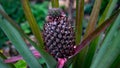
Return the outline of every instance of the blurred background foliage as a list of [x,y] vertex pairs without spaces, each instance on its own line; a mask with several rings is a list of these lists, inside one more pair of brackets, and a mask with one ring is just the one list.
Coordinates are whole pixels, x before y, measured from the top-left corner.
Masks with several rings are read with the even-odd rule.
[[[13,20],[17,22],[22,29],[23,29],[26,34],[30,35],[31,34],[31,30],[25,18],[25,17],[22,7],[20,0],[0,0],[0,3],[3,7],[7,13]],[[43,23],[45,22],[45,18],[47,14],[49,2],[48,0],[45,1],[41,0],[36,1],[38,0],[31,0],[31,5],[30,3],[32,12],[33,13],[40,28],[41,30],[43,26]],[[2,46],[8,39],[5,35],[1,29],[0,30],[0,49]]]

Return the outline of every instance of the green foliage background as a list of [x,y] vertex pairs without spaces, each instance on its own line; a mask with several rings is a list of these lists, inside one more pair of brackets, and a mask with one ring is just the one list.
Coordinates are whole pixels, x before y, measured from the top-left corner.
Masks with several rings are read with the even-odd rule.
[[[25,17],[22,6],[20,2],[20,0],[0,0],[0,4],[2,5],[6,12],[12,19],[18,23],[20,27],[24,30],[25,33],[30,34],[31,34],[31,30],[29,25],[25,18]],[[45,18],[47,14],[48,9],[48,5],[49,1],[45,1],[41,3],[31,4],[31,8],[32,12],[33,13],[36,20],[41,30],[43,27],[43,25],[45,21]],[[5,41],[9,40],[8,39],[1,29],[0,30],[0,49],[2,46],[5,42]]]

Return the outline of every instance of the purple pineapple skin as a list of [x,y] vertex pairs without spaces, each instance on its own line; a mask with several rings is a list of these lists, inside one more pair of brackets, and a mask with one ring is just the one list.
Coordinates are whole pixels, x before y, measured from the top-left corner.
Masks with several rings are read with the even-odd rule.
[[68,19],[65,14],[61,9],[57,8],[52,8],[54,9],[50,9],[47,17],[46,18],[46,22],[44,26],[43,35],[44,40],[45,48],[51,55],[58,60],[58,58],[70,58],[68,57],[74,54],[74,47],[75,43],[74,32],[72,27],[68,20]]

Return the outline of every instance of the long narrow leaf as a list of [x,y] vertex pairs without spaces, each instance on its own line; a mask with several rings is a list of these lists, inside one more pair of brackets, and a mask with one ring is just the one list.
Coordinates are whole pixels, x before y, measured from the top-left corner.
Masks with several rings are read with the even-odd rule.
[[[103,68],[103,67],[105,68],[109,68],[112,63],[117,57],[120,53],[120,40],[119,42],[120,38],[120,30],[119,32],[115,38],[113,39],[113,43],[109,45],[106,49],[106,50],[103,51],[104,48],[102,48],[99,50],[104,52],[104,53],[101,58],[102,58],[102,59],[96,62],[94,61],[92,65],[91,64],[91,68],[97,68],[95,67],[99,68]],[[101,54],[99,51],[98,55]],[[97,61],[97,56],[96,59]],[[103,47],[104,47],[104,46],[103,45]],[[99,58],[99,57],[98,56],[98,58]]]
[[[101,34],[100,37],[97,37],[90,43],[89,48],[87,54],[85,58],[85,61],[83,63],[83,68],[87,68],[91,66],[90,65],[92,61],[95,51],[96,50],[98,49],[95,49],[99,47],[98,45],[97,47],[99,39],[101,39]],[[117,0],[113,1],[114,0],[110,0],[109,3],[108,3],[106,8],[105,9],[105,10],[99,20],[98,25],[99,26],[107,19],[109,15],[112,15],[108,12],[114,11],[113,10],[113,7],[110,7],[114,5],[114,7],[116,2],[117,4]],[[111,10],[112,11],[110,11],[110,10]]]
[[87,26],[86,31],[84,37],[84,38],[88,36],[95,28],[96,22],[97,22],[100,9],[100,8],[102,1],[103,0],[95,0],[95,3],[91,14],[90,17],[88,24],[88,28]]
[[79,45],[76,49],[76,51],[75,55],[79,53],[85,46],[85,45],[91,43],[89,42],[97,36],[103,31],[116,19],[120,12],[120,8],[119,10],[116,11],[118,12],[116,12],[108,19],[100,26],[94,31],[85,38]]
[[51,0],[52,6],[52,8],[58,8],[59,6],[59,0]]
[[79,44],[81,40],[82,30],[82,23],[84,15],[84,0],[77,0],[76,3],[77,3],[76,6],[77,7],[76,10],[76,17],[75,30],[75,40],[77,46]]
[[30,42],[35,44],[36,43],[32,41],[24,32],[18,25],[17,23],[16,25],[16,22],[10,18],[4,10],[0,4],[0,14],[8,21],[9,21],[10,24],[16,29],[17,29],[22,36],[22,37],[26,39]]
[[32,41],[30,42],[34,42],[32,40],[28,38],[28,37],[24,32],[18,25],[19,24],[15,24],[17,23],[9,17],[2,7],[1,5],[0,9],[0,13],[5,19],[6,17],[6,21],[7,19],[11,25],[16,29],[19,31],[23,38],[27,38],[25,39]]
[[[91,15],[90,16],[89,23],[88,21],[88,26],[87,26],[85,34],[83,38],[84,39],[92,32],[94,31],[97,21],[100,9],[100,8],[102,1],[103,0],[95,0],[94,4]],[[81,65],[82,63],[81,67],[84,67],[85,61],[85,57],[87,57],[86,54],[88,52],[89,48],[88,46],[86,47],[80,52],[81,54],[81,60],[82,58]],[[94,47],[95,47],[95,46],[94,45]],[[91,53],[91,55],[92,55],[92,54]],[[89,65],[89,64],[88,63],[88,65]]]
[[98,21],[98,26],[102,24],[105,19],[106,21],[107,17],[108,19],[114,9],[118,0],[110,0],[104,12],[100,18],[99,23]]
[[[52,56],[45,52],[46,51],[41,48],[37,46],[36,45],[36,44],[31,42],[34,47],[39,51],[42,57],[45,61],[48,67],[49,68],[55,68],[57,66],[57,62]],[[52,62],[52,63],[51,64],[51,62]]]
[[83,63],[83,66],[81,67],[85,68],[89,68],[91,64],[93,58],[96,48],[96,46],[98,42],[98,38],[96,38],[90,43],[88,51],[85,57],[85,59]]
[[0,56],[0,68],[13,68],[7,64],[4,63],[2,58]]
[[35,36],[37,40],[40,45],[41,48],[44,44],[43,43],[42,35],[41,32],[39,28],[33,15],[32,14],[31,9],[30,11],[30,7],[28,1],[29,0],[21,0],[22,5],[24,10],[25,15],[28,21],[33,33]]
[[110,68],[120,68],[120,53],[119,55],[111,65]]
[[[120,13],[117,19],[113,25],[113,27],[110,30],[104,41],[103,42],[102,46],[104,46],[104,47],[101,47],[101,49],[103,49],[98,52],[97,54],[94,54],[97,55],[97,56],[95,56],[95,58],[93,59],[93,64],[92,65],[94,65],[95,62],[96,64],[102,59],[102,56],[104,55],[104,53],[106,50],[108,46],[108,43],[110,43],[114,35],[114,34],[117,31],[117,28],[118,28],[119,24],[120,24],[119,21],[120,21]],[[100,53],[99,55],[98,53]],[[99,56],[98,58],[97,56]],[[97,57],[97,58],[96,58]]]
[[[47,62],[45,63],[49,66],[48,67],[52,68],[56,66],[57,64],[57,63],[53,57],[46,52],[44,51],[46,50],[42,50],[44,49],[40,47],[34,42],[30,39],[29,39],[27,35],[25,34],[24,33],[21,28],[17,25],[15,21],[14,21],[6,14],[2,8],[3,7],[0,7],[1,11],[0,9],[0,14],[7,19],[12,26],[14,26],[14,28],[15,28],[19,31],[23,38],[27,39],[39,52],[42,56],[42,58]],[[54,63],[51,63],[52,62]]]
[[10,40],[14,45],[18,52],[22,55],[24,59],[28,64],[31,68],[41,68],[41,65],[39,63],[30,51],[25,43],[23,39],[19,33],[12,25],[8,23],[9,22],[4,19],[4,18],[0,18],[0,26],[5,33],[8,37]]
[[[82,24],[84,16],[84,0],[76,0],[76,17],[75,30],[75,42],[77,46],[81,41],[82,31]],[[81,64],[82,63],[82,59],[83,59],[81,54],[83,53],[80,54],[78,55],[74,58],[73,66],[71,67],[75,68],[79,67],[83,64]],[[80,64],[79,62],[80,60],[81,62]]]
[[69,68],[70,66],[70,64],[71,66],[76,57],[74,57],[69,59],[68,59],[64,66],[65,68]]

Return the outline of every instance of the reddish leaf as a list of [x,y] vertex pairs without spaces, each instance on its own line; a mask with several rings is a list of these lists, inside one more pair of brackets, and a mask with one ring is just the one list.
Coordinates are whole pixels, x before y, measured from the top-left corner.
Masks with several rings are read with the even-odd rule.
[[[3,61],[6,63],[12,63],[18,61],[18,60],[22,60],[23,59],[22,56],[19,55],[19,56],[12,57]],[[33,51],[32,52],[36,58],[40,58],[40,55],[38,51],[35,50]]]

